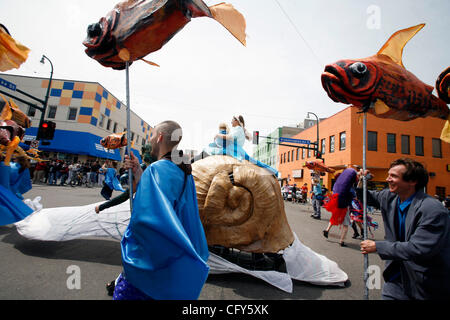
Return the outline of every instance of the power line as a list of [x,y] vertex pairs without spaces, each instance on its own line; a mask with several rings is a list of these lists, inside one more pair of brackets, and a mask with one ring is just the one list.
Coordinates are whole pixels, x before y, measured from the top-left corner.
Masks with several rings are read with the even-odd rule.
[[321,67],[323,66],[323,64],[313,50],[309,44],[306,40],[302,35],[287,13],[283,8],[279,2],[280,1],[276,0],[275,1],[278,5],[283,13],[295,30],[298,35],[303,41],[309,49]]

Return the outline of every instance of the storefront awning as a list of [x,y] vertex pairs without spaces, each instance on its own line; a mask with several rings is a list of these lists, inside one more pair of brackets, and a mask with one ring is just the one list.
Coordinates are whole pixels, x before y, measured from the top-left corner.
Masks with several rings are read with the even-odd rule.
[[[119,149],[115,149],[113,150],[104,148],[100,143],[101,137],[86,132],[82,132],[62,130],[55,130],[54,138],[51,140],[49,145],[43,145],[40,141],[38,149],[41,151],[66,153],[75,154],[83,154],[95,157],[110,159],[118,161],[121,161],[121,157]],[[26,130],[24,140],[27,141],[34,140],[37,133],[37,127],[31,127]]]

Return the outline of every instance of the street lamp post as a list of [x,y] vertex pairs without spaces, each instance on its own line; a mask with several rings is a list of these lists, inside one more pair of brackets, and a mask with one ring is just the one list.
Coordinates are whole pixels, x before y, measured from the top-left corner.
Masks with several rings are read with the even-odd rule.
[[312,112],[308,112],[307,115],[307,119],[309,119],[310,114],[314,115],[316,117],[317,121],[317,139],[316,144],[317,150],[316,157],[318,153],[319,155],[319,142],[320,144],[319,137],[319,120],[318,116],[314,113]]
[[53,71],[53,65],[50,59],[44,55],[43,55],[40,61],[40,63],[44,64],[46,59],[48,60],[51,66],[51,72],[48,85],[45,99],[43,109],[41,112],[41,116],[38,128],[38,132],[37,135],[36,140],[40,140],[39,132],[39,128],[40,128],[44,120],[46,110],[48,103],[49,95],[52,81]]

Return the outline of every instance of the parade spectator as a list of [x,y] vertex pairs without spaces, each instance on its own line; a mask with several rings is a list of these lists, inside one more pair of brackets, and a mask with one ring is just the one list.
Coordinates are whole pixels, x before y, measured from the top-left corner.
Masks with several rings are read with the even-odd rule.
[[46,161],[39,161],[36,165],[33,178],[33,184],[36,184],[44,181],[46,168],[47,166]]
[[297,201],[297,189],[296,184],[294,184],[291,190],[292,190],[292,203],[298,202]]
[[308,189],[307,183],[303,183],[305,184],[301,187],[302,197],[301,201],[306,204],[307,203]]
[[[428,182],[428,173],[422,164],[412,159],[402,158],[392,162],[389,169],[387,178],[388,188],[381,191],[367,191],[367,204],[381,209],[384,224],[385,234],[384,240],[379,241],[365,240],[360,245],[362,254],[377,253],[386,263],[383,275],[385,281],[382,291],[382,298],[386,300],[439,299],[450,299],[450,225],[450,221],[447,210],[435,199],[423,192]],[[363,197],[362,189],[358,188],[357,193],[360,201]],[[360,171],[359,175],[367,175],[369,171],[364,172]]]
[[62,174],[61,169],[62,171],[63,161],[59,160],[56,161],[55,172],[55,184],[58,184],[58,180],[60,180]]
[[91,166],[91,174],[92,174],[90,182],[94,185],[98,183],[98,172],[100,168],[100,166],[98,162],[96,161],[94,161]]
[[69,166],[64,162],[60,170],[60,186],[63,186],[68,178],[69,168]]
[[48,185],[54,185],[57,183],[55,182],[56,176],[56,163],[55,161],[51,161],[48,167],[48,177],[47,181]]
[[315,180],[313,181],[312,200],[312,204],[314,212],[315,213],[311,216],[315,219],[321,220],[321,207],[323,198],[321,185],[319,180]]

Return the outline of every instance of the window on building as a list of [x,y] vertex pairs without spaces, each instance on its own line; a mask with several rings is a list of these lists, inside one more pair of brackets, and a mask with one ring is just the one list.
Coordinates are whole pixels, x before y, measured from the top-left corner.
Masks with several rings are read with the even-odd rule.
[[133,132],[131,132],[131,141],[133,141],[135,136],[135,133]]
[[106,129],[107,130],[109,131],[111,127],[112,120],[110,119],[108,119]]
[[309,159],[311,156],[311,149],[308,149],[307,156]]
[[387,133],[387,152],[390,153],[396,153],[396,134]]
[[372,131],[368,131],[367,140],[367,150],[370,151],[377,151],[377,132]]
[[436,190],[435,194],[439,196],[440,199],[445,199],[446,195],[446,188],[441,186],[436,186]]
[[294,150],[292,150],[291,153],[291,160],[293,163],[294,159]]
[[442,158],[441,145],[441,140],[437,138],[432,138],[432,156],[438,158]]
[[410,136],[408,135],[402,135],[401,138],[401,153],[404,154],[410,154]]
[[329,144],[329,152],[332,153],[335,151],[335,136],[333,135],[334,136],[330,136],[329,141],[330,139]]
[[424,138],[422,137],[417,137],[416,135],[415,140],[415,154],[418,156],[424,156]]
[[100,116],[99,127],[102,128],[103,128],[105,119],[105,117],[102,113]]
[[69,108],[68,115],[68,116],[67,120],[76,120],[77,112],[77,108]]
[[327,139],[322,139],[321,142],[321,153],[322,155],[325,154],[326,145],[326,141],[325,140]]
[[56,115],[57,107],[55,106],[49,106],[47,117],[49,119],[54,119]]
[[300,158],[300,150],[302,149],[298,148],[297,147],[296,154],[296,160],[299,160]]
[[113,128],[113,133],[117,133],[117,124],[115,121]]
[[305,159],[306,155],[306,149],[302,148],[302,159]]
[[342,132],[339,134],[340,142],[339,150],[345,150],[346,146],[346,132]]
[[27,114],[27,116],[32,117],[34,117],[36,113],[36,108],[35,108],[31,106],[29,106]]

